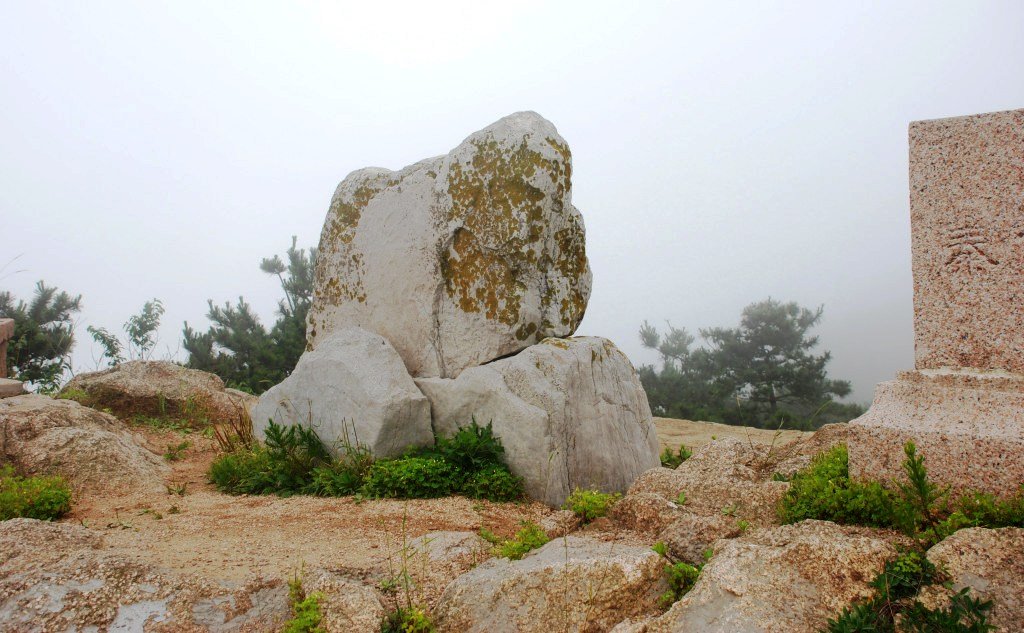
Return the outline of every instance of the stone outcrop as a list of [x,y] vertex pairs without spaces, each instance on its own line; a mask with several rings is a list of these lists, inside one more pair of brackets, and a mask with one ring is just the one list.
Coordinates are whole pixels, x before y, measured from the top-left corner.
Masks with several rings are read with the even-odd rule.
[[931,608],[948,608],[949,592],[969,588],[972,596],[993,602],[988,622],[1007,632],[1017,630],[1024,621],[1024,549],[1024,529],[1016,528],[989,529],[972,528],[961,530],[931,548],[927,555],[930,561],[950,576],[952,587],[947,589],[937,584],[925,589],[919,599]]
[[308,596],[315,593],[321,595],[320,604],[322,619],[319,627],[327,633],[378,633],[382,622],[386,614],[380,599],[374,591],[360,583],[325,570],[317,570],[303,575],[303,588]]
[[659,595],[667,589],[663,559],[648,548],[599,541],[589,538],[571,536],[553,541],[517,561],[493,559],[460,576],[445,590],[436,611],[439,628],[443,632],[478,633],[577,631],[607,631],[625,618],[655,612]]
[[339,184],[332,200],[319,244],[313,301],[308,320],[308,347],[315,350],[324,338],[341,327],[359,326],[388,338],[414,377],[454,377],[465,369],[520,350],[547,337],[572,335],[583,316],[591,288],[591,273],[585,253],[584,227],[580,214],[571,204],[571,158],[569,149],[552,124],[533,112],[521,112],[504,118],[471,136],[445,156],[425,160],[397,171],[369,167],[352,173]]
[[399,356],[389,342],[381,336],[359,328],[343,328],[322,339],[315,350],[304,353],[291,375],[284,381],[264,393],[252,413],[254,432],[261,438],[271,419],[278,424],[312,426],[327,446],[336,453],[343,451],[345,443],[368,446],[376,457],[395,457],[411,447],[433,444],[429,403],[413,382]]
[[772,469],[767,447],[754,447],[732,438],[711,442],[699,448],[675,470],[658,467],[643,473],[632,486],[627,497],[642,493],[656,494],[669,501],[676,501],[681,493],[685,494],[687,512],[704,516],[728,516],[737,521],[742,519],[759,526],[776,524],[776,506],[788,488],[789,483],[769,480],[769,473]]
[[567,339],[547,339],[508,358],[465,370],[456,379],[430,378],[417,380],[417,384],[430,401],[435,432],[448,436],[475,419],[481,425],[492,423],[505,448],[505,459],[513,473],[524,478],[528,495],[551,505],[560,505],[575,487],[621,492],[627,489],[639,474],[659,464],[657,440],[647,399],[634,369],[628,359],[609,341],[592,336]]
[[255,401],[255,397],[233,390],[226,390],[222,379],[210,373],[184,367],[171,362],[138,360],[126,362],[106,370],[76,375],[62,390],[62,395],[73,398],[86,405],[100,409],[108,409],[117,416],[127,418],[137,414],[162,417],[171,416],[182,418],[194,423],[234,421]]
[[58,474],[64,477],[76,491],[110,491],[129,487],[134,491],[164,492],[163,477],[171,472],[164,461],[138,444],[124,424],[112,416],[67,400],[55,400],[45,396],[30,394],[0,400],[0,463],[12,463],[17,470],[30,474]]
[[686,633],[692,631],[711,633],[812,633],[823,629],[828,619],[837,615],[854,600],[867,597],[872,593],[868,583],[897,552],[896,548],[871,530],[841,526],[821,521],[805,521],[798,524],[756,531],[740,538],[718,542],[712,559],[707,563],[694,587],[666,613],[648,624],[647,633]]

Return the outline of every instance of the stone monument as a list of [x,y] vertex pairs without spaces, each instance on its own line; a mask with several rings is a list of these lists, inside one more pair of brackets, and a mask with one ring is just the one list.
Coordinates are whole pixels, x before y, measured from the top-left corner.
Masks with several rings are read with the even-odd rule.
[[954,493],[979,489],[1001,495],[1014,494],[1024,482],[1024,110],[1002,112],[912,123],[909,130],[910,190],[914,291],[915,371],[901,372],[895,380],[878,385],[870,411],[851,423],[849,445],[850,475],[876,479],[902,477],[903,443],[912,439],[935,481],[952,486]]

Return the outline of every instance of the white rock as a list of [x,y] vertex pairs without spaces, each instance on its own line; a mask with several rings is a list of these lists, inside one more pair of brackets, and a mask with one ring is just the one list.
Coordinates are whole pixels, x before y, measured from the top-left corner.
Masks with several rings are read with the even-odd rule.
[[343,451],[343,441],[368,446],[376,457],[395,457],[411,446],[429,445],[433,443],[429,403],[416,386],[394,348],[383,337],[359,328],[345,328],[322,340],[317,348],[302,355],[295,369],[287,379],[264,393],[252,412],[254,431],[261,439],[270,419],[279,424],[312,426],[327,446],[337,453]]
[[572,335],[584,315],[591,288],[591,272],[586,258],[583,220],[571,203],[571,156],[567,145],[552,124],[533,112],[520,112],[504,118],[467,138],[446,156],[428,159],[396,171],[370,167],[352,173],[339,184],[332,200],[319,244],[313,304],[309,313],[307,339],[312,350],[329,334],[342,327],[359,326],[387,337],[415,377],[456,377],[462,370],[517,351],[549,336]]
[[621,492],[626,490],[641,473],[659,464],[657,437],[646,397],[632,364],[609,340],[590,336],[567,339],[547,339],[509,358],[465,370],[455,379],[429,378],[416,381],[431,402],[435,430],[442,436],[451,435],[474,419],[481,425],[492,423],[496,435],[501,438],[510,470],[524,479],[528,495],[551,505],[560,505],[575,487]]

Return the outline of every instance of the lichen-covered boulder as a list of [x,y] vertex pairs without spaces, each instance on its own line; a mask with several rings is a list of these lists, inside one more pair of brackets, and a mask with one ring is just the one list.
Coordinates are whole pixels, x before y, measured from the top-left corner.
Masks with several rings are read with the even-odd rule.
[[546,339],[514,356],[463,371],[457,379],[429,378],[416,381],[431,403],[434,427],[440,435],[451,435],[474,419],[482,426],[491,422],[505,449],[505,459],[512,472],[524,478],[528,495],[554,506],[561,505],[573,488],[594,488],[610,492],[624,492],[641,473],[659,464],[657,439],[647,399],[631,362],[608,340],[595,337],[579,337],[568,339]]
[[34,393],[0,400],[0,464],[12,464],[18,471],[30,474],[57,474],[63,476],[77,492],[116,491],[153,492],[164,494],[164,476],[170,475],[170,469],[164,461],[137,443],[125,425],[114,417],[68,400],[57,400]]
[[257,438],[262,438],[271,420],[280,425],[301,425],[314,428],[328,448],[338,455],[343,453],[347,444],[368,447],[376,457],[396,457],[411,447],[433,444],[429,403],[416,386],[394,348],[383,337],[359,328],[344,328],[323,339],[315,350],[305,352],[289,377],[263,394],[252,411],[253,428]]
[[195,423],[233,421],[245,413],[255,400],[254,396],[234,390],[226,390],[222,379],[211,373],[184,367],[173,362],[136,360],[123,363],[109,369],[76,375],[62,390],[62,395],[94,408],[109,410],[123,419],[138,414],[163,417],[170,416],[183,418]]
[[798,524],[756,531],[740,538],[717,542],[713,557],[704,567],[695,586],[666,613],[648,625],[647,633],[687,633],[693,631],[712,633],[813,633],[824,629],[829,618],[835,617],[854,600],[866,598],[874,592],[868,584],[882,568],[886,561],[896,556],[897,548],[874,530],[842,526],[823,521],[805,521]]
[[475,633],[548,633],[554,631],[606,631],[625,619],[656,611],[658,598],[667,588],[662,558],[649,548],[600,541],[592,538],[570,536],[551,542],[520,560],[493,559],[456,578],[446,589],[440,600],[436,612],[439,629],[444,632]]
[[504,118],[471,136],[445,156],[425,160],[397,171],[369,167],[352,173],[339,184],[330,206],[319,244],[313,300],[308,319],[308,347],[314,350],[327,335],[344,326],[359,326],[388,338],[414,377],[455,377],[464,369],[517,351],[550,336],[572,335],[583,316],[591,288],[591,273],[586,256],[583,220],[571,202],[571,159],[569,148],[552,124],[533,112],[521,112]]

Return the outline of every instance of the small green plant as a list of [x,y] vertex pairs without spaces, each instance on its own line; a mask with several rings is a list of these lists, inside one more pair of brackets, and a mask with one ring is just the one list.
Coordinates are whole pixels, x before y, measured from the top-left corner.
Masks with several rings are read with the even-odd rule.
[[991,601],[984,601],[971,597],[967,588],[952,596],[948,609],[931,609],[916,599],[921,589],[945,580],[936,568],[921,551],[913,550],[901,554],[885,564],[883,571],[876,576],[870,584],[874,592],[870,598],[847,607],[837,618],[828,620],[827,632],[832,633],[862,633],[874,632],[895,633],[899,622],[899,631],[927,633],[984,633],[995,628],[987,622],[987,613],[992,607]]
[[519,560],[527,553],[544,545],[550,541],[545,532],[537,525],[528,521],[522,521],[520,530],[510,539],[503,539],[485,528],[481,528],[480,535],[483,539],[494,545],[494,554],[501,558],[507,558],[511,560]]
[[[695,566],[682,561],[676,561],[669,555],[668,548],[664,542],[657,542],[651,548],[666,561],[665,571],[668,582],[669,589],[659,597],[659,604],[663,609],[667,609],[685,595],[693,587],[700,575],[703,565]],[[705,551],[705,560],[710,559],[710,555]]]
[[932,483],[928,476],[923,457],[917,454],[916,447],[912,441],[908,441],[904,446],[905,459],[902,465],[908,481],[899,483],[900,501],[897,507],[897,522],[909,534],[919,534],[934,531],[940,521],[940,514],[948,511],[948,504],[943,503],[948,500],[949,487],[941,488]]
[[25,477],[17,475],[13,466],[0,466],[0,521],[21,517],[45,520],[55,520],[67,514],[71,508],[71,491],[66,481],[60,476],[33,476]]
[[320,604],[324,596],[318,592],[307,594],[303,587],[301,576],[297,574],[289,582],[289,602],[293,616],[283,624],[282,633],[326,633],[320,625],[323,617]]
[[184,496],[187,492],[188,482],[172,482],[166,486],[169,495]]
[[184,453],[192,444],[188,441],[183,441],[175,445],[171,444],[167,445],[167,450],[164,455],[164,458],[169,461],[178,461],[182,459],[184,455]]
[[604,493],[600,491],[576,488],[568,497],[562,507],[571,511],[582,519],[583,523],[588,523],[598,518],[605,516],[610,509],[622,496],[617,493]]
[[728,505],[723,507],[721,510],[722,515],[732,517],[736,516],[736,514],[739,510],[739,506],[735,503],[731,503]]
[[78,388],[65,388],[54,396],[57,399],[73,400],[81,404],[85,404],[90,402],[91,398],[87,392]]
[[680,491],[677,496],[676,500],[676,504],[680,506],[686,505],[687,501],[687,497],[685,491]]
[[663,450],[660,459],[662,466],[667,468],[674,469],[678,468],[681,464],[692,456],[692,451],[684,445],[680,445],[677,451],[673,452],[671,448],[667,447]]
[[750,522],[742,519],[738,521],[736,526],[738,531],[742,534],[746,533],[746,532],[750,527]]
[[436,629],[425,609],[417,605],[400,606],[387,615],[380,628],[381,633],[433,633]]
[[512,474],[504,465],[489,465],[468,477],[461,487],[460,492],[471,498],[502,502],[516,501],[524,497],[525,492],[522,478]]

